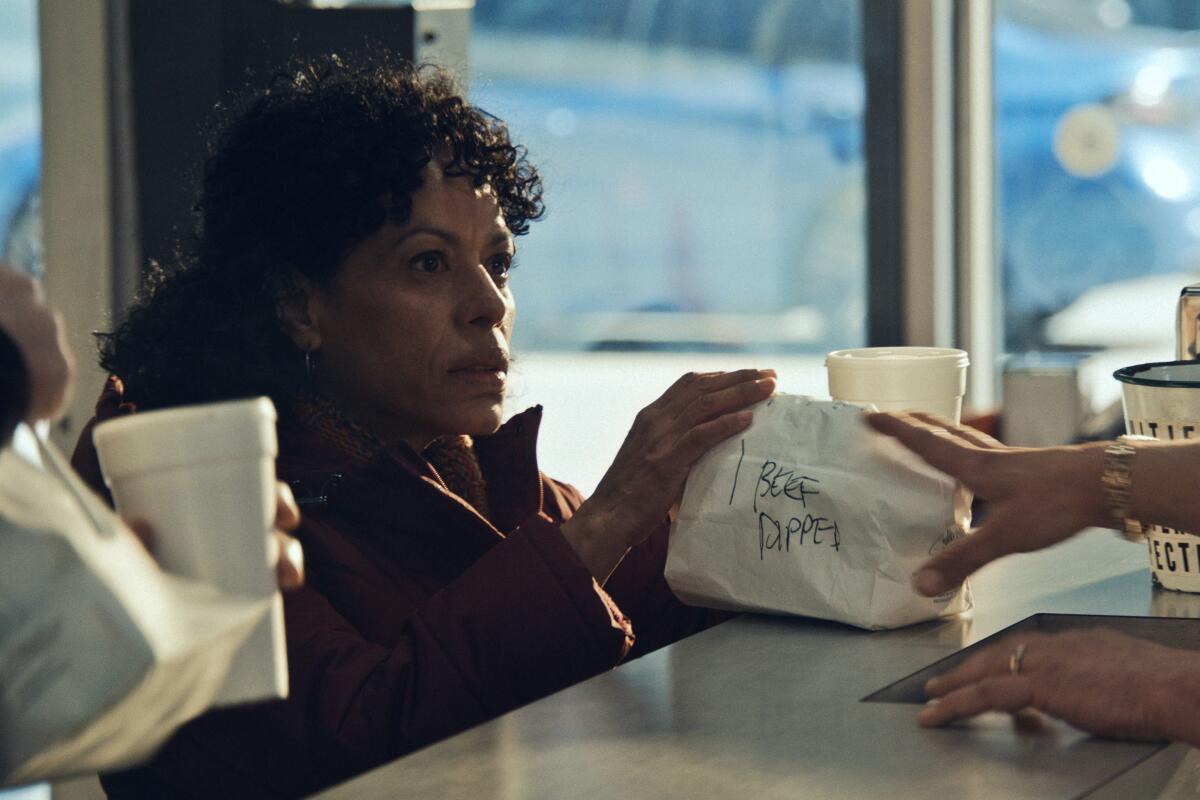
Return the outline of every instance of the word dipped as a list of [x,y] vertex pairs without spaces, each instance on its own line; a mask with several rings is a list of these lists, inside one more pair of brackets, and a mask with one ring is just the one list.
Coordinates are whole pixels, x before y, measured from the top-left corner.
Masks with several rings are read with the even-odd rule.
[[[841,541],[837,522],[827,517],[817,515],[808,510],[810,498],[820,495],[819,479],[784,468],[769,458],[762,464],[754,495],[754,511],[758,517],[760,560],[765,559],[765,553],[769,550],[784,553],[790,552],[792,545],[802,546],[806,543],[814,545],[829,545],[839,552]],[[781,497],[792,501],[801,508],[784,521],[759,508],[759,499]]]

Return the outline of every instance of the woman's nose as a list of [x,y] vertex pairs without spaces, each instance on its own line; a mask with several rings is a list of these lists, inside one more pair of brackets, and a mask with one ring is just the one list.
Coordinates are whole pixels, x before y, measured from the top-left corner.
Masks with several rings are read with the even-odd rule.
[[512,305],[511,296],[495,279],[489,270],[482,264],[469,271],[470,277],[464,289],[463,307],[465,320],[468,324],[489,327],[499,326],[508,315]]

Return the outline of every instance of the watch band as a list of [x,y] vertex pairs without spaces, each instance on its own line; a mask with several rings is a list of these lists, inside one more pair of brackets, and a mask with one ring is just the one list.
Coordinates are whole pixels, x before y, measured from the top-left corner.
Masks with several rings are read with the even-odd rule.
[[[1141,524],[1136,520],[1130,518],[1130,508],[1132,499],[1133,469],[1137,451],[1129,442],[1128,437],[1122,437],[1107,446],[1104,452],[1104,464],[1101,479],[1108,515],[1114,528],[1127,539],[1140,542],[1144,536]],[[1136,437],[1141,440],[1150,437]]]

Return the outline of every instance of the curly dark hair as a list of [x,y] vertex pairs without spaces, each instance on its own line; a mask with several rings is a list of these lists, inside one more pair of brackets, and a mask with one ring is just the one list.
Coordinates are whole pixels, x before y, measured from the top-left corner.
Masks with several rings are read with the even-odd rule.
[[127,399],[146,409],[267,394],[283,414],[306,381],[304,354],[285,333],[276,313],[280,302],[293,290],[296,273],[320,285],[334,278],[349,251],[388,222],[403,223],[411,214],[413,193],[422,186],[421,170],[436,157],[447,160],[446,175],[470,177],[475,186],[491,185],[511,232],[520,236],[544,212],[541,181],[523,148],[512,144],[505,123],[466,102],[454,79],[445,72],[373,53],[352,62],[335,56],[293,65],[273,76],[267,89],[217,112],[227,117],[205,166],[194,247],[170,266],[152,265],[137,302],[114,332],[100,335],[101,366],[124,380]]

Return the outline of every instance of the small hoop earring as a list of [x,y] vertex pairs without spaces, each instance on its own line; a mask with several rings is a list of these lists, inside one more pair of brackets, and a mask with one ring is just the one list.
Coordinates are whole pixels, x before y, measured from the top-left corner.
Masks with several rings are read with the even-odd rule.
[[305,351],[304,355],[306,379],[310,384],[314,381],[316,368],[313,356],[312,351]]

